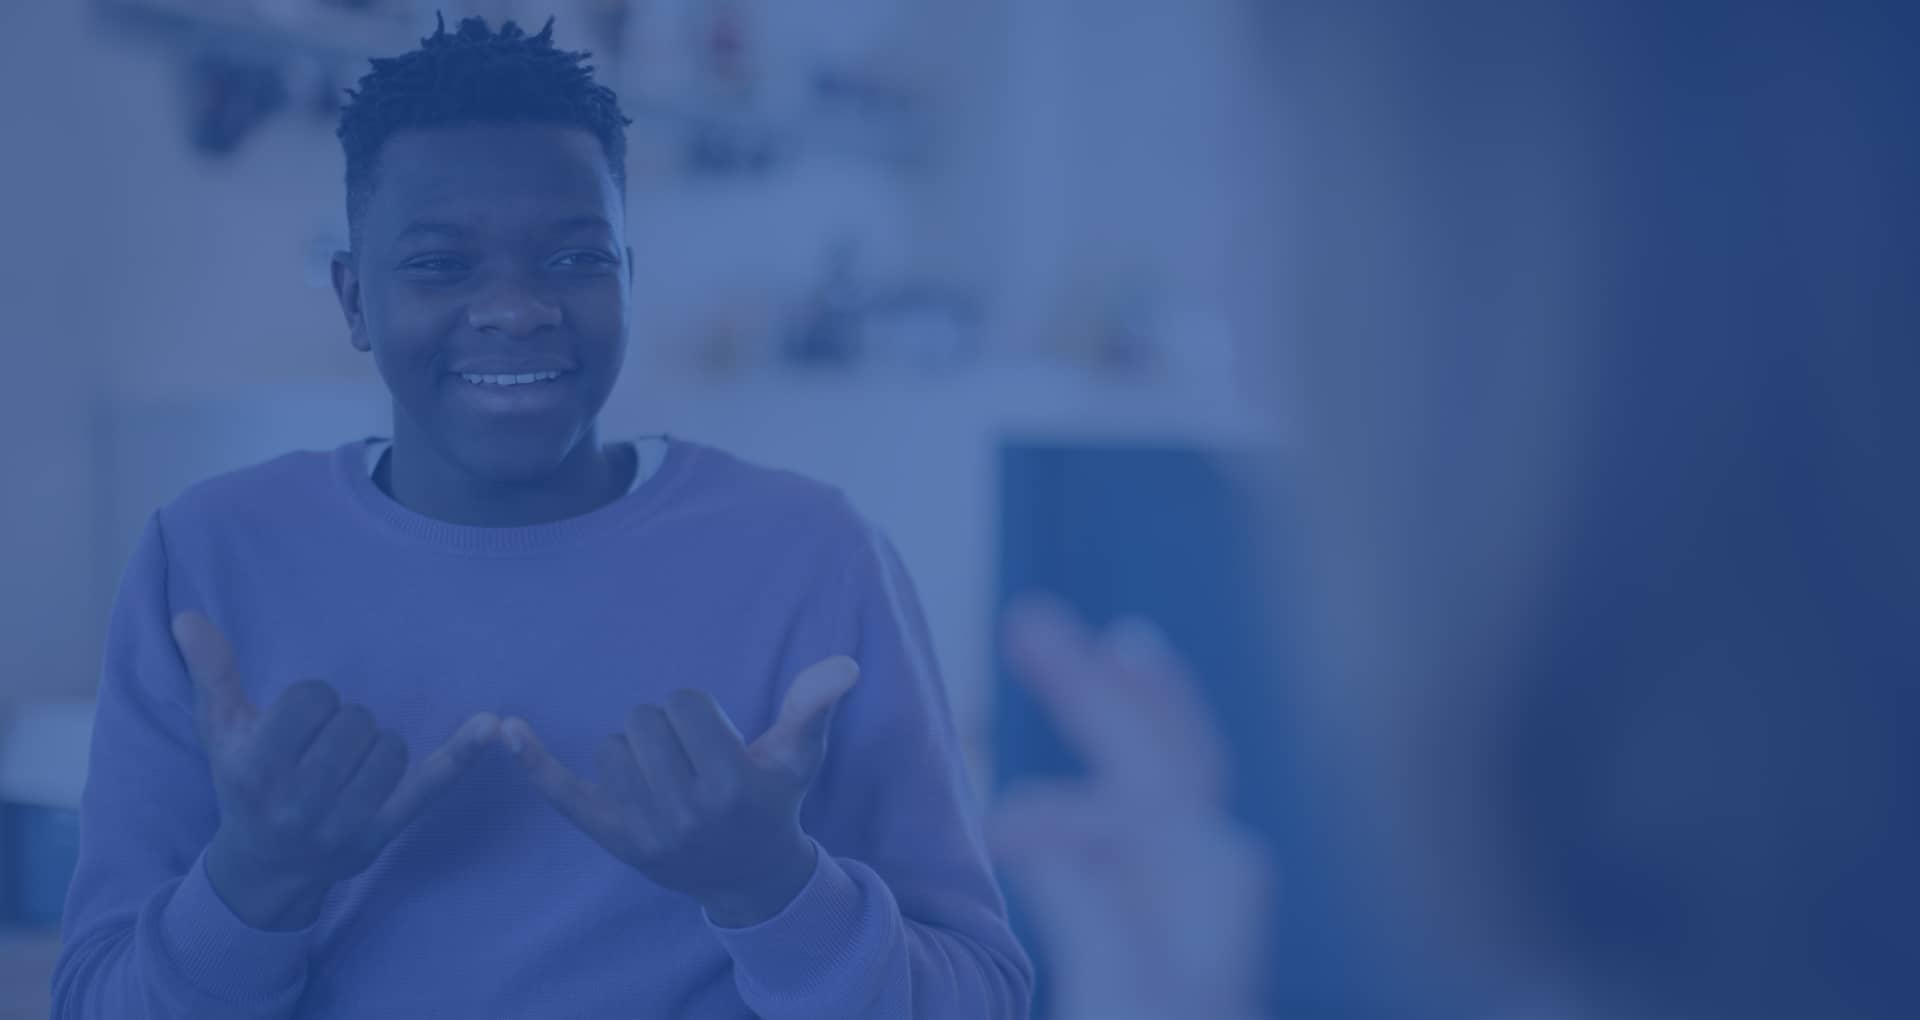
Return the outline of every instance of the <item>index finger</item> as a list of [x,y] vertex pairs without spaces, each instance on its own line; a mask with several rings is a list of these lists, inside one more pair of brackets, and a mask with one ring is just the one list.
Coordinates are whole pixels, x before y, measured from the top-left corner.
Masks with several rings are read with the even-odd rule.
[[508,746],[524,766],[536,788],[582,831],[606,846],[617,846],[622,839],[619,814],[600,791],[583,780],[552,755],[524,720],[512,717],[503,724],[502,734]]
[[202,613],[187,610],[175,616],[171,625],[172,635],[194,685],[196,705],[195,710],[204,741],[212,742],[222,739],[257,718],[258,711],[247,701],[231,647],[212,621]]
[[390,834],[396,833],[415,818],[434,799],[458,778],[499,731],[500,720],[489,712],[471,717],[447,742],[408,772],[395,788],[377,815],[380,831]]

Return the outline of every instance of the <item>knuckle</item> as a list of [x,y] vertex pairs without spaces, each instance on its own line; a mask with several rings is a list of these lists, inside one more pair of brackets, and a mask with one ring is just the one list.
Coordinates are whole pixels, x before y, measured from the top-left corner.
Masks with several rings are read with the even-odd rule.
[[262,770],[237,762],[224,762],[216,770],[220,783],[239,796],[250,800],[261,799],[266,792],[266,781]]
[[716,776],[702,781],[694,786],[693,796],[696,806],[710,816],[725,813],[733,808],[741,794],[740,785],[736,778]]

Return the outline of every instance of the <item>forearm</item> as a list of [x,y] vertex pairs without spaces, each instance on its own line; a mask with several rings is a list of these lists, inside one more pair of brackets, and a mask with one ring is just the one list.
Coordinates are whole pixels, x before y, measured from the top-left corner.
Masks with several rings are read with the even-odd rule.
[[157,891],[132,918],[100,924],[71,938],[57,965],[53,984],[54,1016],[58,1020],[286,1020],[291,1017],[306,980],[305,933],[267,933],[250,929],[227,911],[197,863],[189,874]]
[[984,908],[977,917],[932,921],[905,917],[887,885],[872,870],[855,861],[838,860],[822,853],[813,879],[785,911],[752,929],[715,931],[734,958],[737,985],[748,1006],[767,1020],[799,1020],[829,1015],[920,1020],[1025,1020],[1032,986],[1025,962],[1008,931]]
[[172,613],[166,547],[158,513],[150,519],[126,571],[109,628],[81,811],[80,850],[63,917],[63,948],[53,977],[53,1016],[67,1020],[280,1020],[290,1015],[306,981],[306,935],[266,933],[250,928],[228,909],[207,878],[204,856],[222,818],[194,724],[192,689],[169,629]]
[[834,564],[840,590],[816,604],[835,613],[795,641],[793,668],[822,656],[847,655],[859,663],[861,682],[837,707],[828,755],[801,814],[803,826],[821,845],[850,855],[837,858],[822,849],[810,882],[782,913],[748,930],[715,932],[733,958],[736,983],[747,1005],[768,1020],[810,1020],[823,1016],[928,1020],[1022,1020],[1030,1014],[1032,968],[1011,931],[974,816],[964,757],[933,656],[928,628],[904,568],[887,540],[863,523]]

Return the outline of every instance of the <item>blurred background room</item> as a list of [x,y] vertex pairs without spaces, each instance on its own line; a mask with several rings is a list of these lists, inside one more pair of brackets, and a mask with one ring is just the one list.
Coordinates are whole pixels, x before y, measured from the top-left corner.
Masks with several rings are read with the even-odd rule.
[[189,483],[288,452],[389,432],[385,389],[348,338],[327,263],[347,243],[337,103],[371,57],[410,49],[444,16],[510,17],[587,51],[632,118],[627,213],[635,267],[631,347],[603,434],[670,433],[835,484],[895,542],[919,589],[995,852],[1051,865],[1054,885],[1005,879],[1014,927],[1038,962],[1037,1017],[1070,1020],[1211,1017],[1913,1017],[1915,676],[1914,275],[1920,22],[1906,4],[1285,3],[1222,0],[19,0],[0,5],[0,263],[10,387],[0,406],[0,1018],[45,1016],[110,604],[143,521]]
[[[370,362],[349,346],[326,263],[346,243],[336,103],[373,55],[401,52],[432,30],[436,8],[539,25],[553,14],[559,44],[588,51],[633,118],[628,227],[637,261],[633,349],[602,423],[609,436],[666,431],[835,483],[897,543],[919,587],[983,799],[1015,778],[1073,767],[1044,722],[1006,680],[995,625],[1004,604],[1024,590],[1057,591],[1098,624],[1130,613],[1152,616],[1206,677],[1247,677],[1258,641],[1234,456],[1283,441],[1248,389],[1258,330],[1228,293],[1257,274],[1239,234],[1261,184],[1252,146],[1259,56],[1236,0],[466,0],[23,0],[0,7],[0,95],[8,156],[0,183],[12,391],[0,406],[6,429],[0,599],[0,877],[0,1017],[43,1016],[107,616],[120,573],[146,516],[190,482],[285,452],[386,432],[385,396]],[[1294,978],[1296,1002],[1313,1002],[1347,981],[1323,958]],[[1216,700],[1243,719],[1253,690],[1227,687]],[[1250,817],[1273,799],[1256,789],[1242,798]]]

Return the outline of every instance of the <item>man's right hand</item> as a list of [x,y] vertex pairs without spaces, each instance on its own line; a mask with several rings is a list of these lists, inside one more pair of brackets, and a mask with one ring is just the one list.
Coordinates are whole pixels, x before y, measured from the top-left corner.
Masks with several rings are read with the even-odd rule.
[[206,868],[214,889],[243,922],[260,929],[296,930],[314,922],[330,887],[363,871],[391,839],[469,766],[482,748],[497,738],[499,720],[487,712],[473,716],[438,750],[409,772],[407,745],[395,732],[378,730],[366,707],[341,704],[338,694],[319,680],[292,685],[264,713],[248,702],[227,641],[204,614],[188,612],[173,620],[173,636],[195,684],[197,726],[210,763],[221,814],[220,826],[206,853]]

